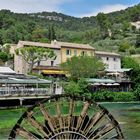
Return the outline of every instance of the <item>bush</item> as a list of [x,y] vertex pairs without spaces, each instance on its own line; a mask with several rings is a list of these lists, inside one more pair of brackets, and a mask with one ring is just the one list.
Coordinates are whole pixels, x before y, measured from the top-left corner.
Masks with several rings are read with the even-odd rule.
[[135,93],[129,92],[117,92],[113,93],[114,95],[114,101],[132,101],[136,100],[136,98],[134,94]]
[[113,101],[113,97],[111,92],[107,90],[102,90],[97,92],[96,92],[92,94],[93,99],[96,101]]
[[81,94],[82,92],[81,88],[80,87],[76,82],[72,81],[70,81],[66,86],[65,84],[64,89],[65,93],[74,95],[77,94]]
[[136,98],[135,94],[134,94],[130,92],[113,92],[106,90],[101,90],[103,91],[99,91],[92,94],[92,98],[96,101],[111,101],[109,102],[116,101],[132,101],[136,100]]
[[65,84],[64,89],[65,93],[75,95],[81,95],[88,98],[92,98],[94,100],[99,102],[100,101],[104,101],[113,102],[122,101],[124,102],[129,101],[133,101],[138,100],[138,97],[140,97],[140,86],[136,91],[136,93],[128,92],[114,92],[107,90],[103,90],[92,93],[90,91],[88,85],[88,83],[82,79],[80,79],[77,83],[73,81],[70,81],[66,86]]
[[136,54],[136,49],[133,47],[132,47],[129,49],[129,53],[132,54]]
[[140,54],[140,48],[136,48],[136,53],[139,54]]
[[135,97],[136,95],[137,100],[140,100],[140,85],[139,85],[135,88],[134,93]]
[[85,80],[81,78],[82,79],[79,79],[77,83],[73,81],[70,81],[66,86],[65,84],[64,89],[65,93],[75,95],[89,96],[89,98],[91,94],[90,93],[88,88],[88,84]]

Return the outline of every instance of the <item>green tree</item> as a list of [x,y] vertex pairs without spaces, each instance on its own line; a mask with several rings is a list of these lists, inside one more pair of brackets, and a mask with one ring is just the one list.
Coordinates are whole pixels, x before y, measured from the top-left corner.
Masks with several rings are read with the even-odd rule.
[[9,43],[7,43],[3,45],[1,49],[2,51],[8,53],[9,55],[10,51],[10,47],[11,47]]
[[99,13],[96,17],[98,25],[99,25],[102,36],[104,38],[108,36],[109,36],[109,30],[111,26],[107,15],[103,13]]
[[9,56],[8,55],[6,52],[0,52],[0,60],[1,62],[5,62],[8,61]]
[[137,86],[134,91],[134,93],[137,99],[140,100],[140,85],[137,85]]
[[120,52],[127,52],[131,47],[131,46],[128,42],[124,41],[126,42],[122,42],[119,47],[118,50]]
[[2,64],[3,64],[8,61],[13,59],[13,57],[10,53],[10,44],[6,43],[8,44],[1,45],[0,48],[0,60]]
[[45,34],[46,32],[43,28],[37,27],[34,31],[33,29],[32,36],[32,40],[35,41],[39,41],[39,43],[41,39],[45,38]]
[[65,93],[75,95],[80,95],[88,97],[92,97],[91,96],[89,85],[87,81],[84,79],[83,78],[79,79],[76,83],[75,81],[71,81],[64,86],[64,89]]
[[19,41],[18,34],[15,27],[13,26],[9,28],[4,32],[3,33],[3,41],[2,39],[3,43],[17,43]]
[[77,57],[76,56],[72,57],[71,59],[69,59],[65,62],[61,64],[62,69],[68,72],[69,73],[72,80],[76,81],[80,78],[86,78],[93,77],[97,75],[98,71],[103,70],[104,70],[104,65],[100,60],[95,57],[91,56],[93,57],[89,56],[81,56]]
[[49,26],[48,33],[48,39],[51,41],[55,39],[56,39],[56,35],[54,29],[54,27],[53,26]]
[[53,53],[55,52],[49,49],[38,47],[31,46],[27,46],[25,47],[16,49],[16,54],[22,57],[27,63],[28,65],[29,63],[29,72],[32,73],[33,68],[35,64],[40,63],[40,61],[45,61],[49,59],[50,58],[55,59],[56,57],[55,53]]
[[123,33],[125,31],[129,31],[130,29],[130,23],[126,21],[125,21],[121,24],[124,25],[122,27]]
[[136,37],[136,45],[135,45],[138,49],[140,46],[140,28]]
[[130,77],[133,83],[133,87],[134,87],[140,84],[140,65],[139,64],[134,58],[130,57],[123,57],[122,59],[122,63],[121,63],[123,68],[131,68],[132,69],[130,75]]

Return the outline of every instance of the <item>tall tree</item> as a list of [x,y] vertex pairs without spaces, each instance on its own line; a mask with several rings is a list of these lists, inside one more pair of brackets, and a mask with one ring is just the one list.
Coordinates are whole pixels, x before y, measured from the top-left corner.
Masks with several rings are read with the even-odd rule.
[[126,41],[123,42],[122,41],[118,49],[119,52],[128,52],[128,51],[131,47],[130,43]]
[[69,59],[65,62],[61,64],[62,69],[68,72],[68,75],[69,73],[71,78],[73,78],[71,79],[76,81],[80,78],[86,78],[93,77],[97,75],[98,71],[103,70],[104,70],[104,65],[100,60],[95,57],[87,56],[81,56],[77,57],[76,56],[72,57],[71,59]]
[[29,63],[29,71],[31,74],[34,66],[34,65],[42,61],[46,61],[50,58],[55,59],[56,57],[55,53],[53,53],[55,52],[49,49],[39,47],[31,46],[27,46],[25,47],[16,49],[16,54],[22,57],[27,63],[28,65]]
[[136,37],[136,45],[135,45],[138,49],[140,46],[140,28]]
[[48,34],[48,39],[51,41],[57,38],[56,37],[55,31],[53,25],[51,25],[50,27],[49,25]]
[[100,13],[96,16],[97,22],[98,26],[99,25],[102,36],[104,38],[108,36],[109,36],[110,32],[109,34],[110,30],[109,30],[111,25],[110,24],[109,20],[106,14],[102,13]]
[[140,66],[138,62],[137,62],[135,58],[129,57],[123,57],[122,60],[122,67],[125,68],[131,68],[132,70],[130,74],[130,77],[133,83],[133,87],[134,87],[140,84]]
[[0,50],[0,62],[3,63],[9,60],[7,59],[9,58],[7,53],[5,52],[1,52]]
[[3,64],[8,61],[13,59],[12,55],[10,53],[10,44],[3,44],[5,45],[0,45],[0,60],[1,64]]

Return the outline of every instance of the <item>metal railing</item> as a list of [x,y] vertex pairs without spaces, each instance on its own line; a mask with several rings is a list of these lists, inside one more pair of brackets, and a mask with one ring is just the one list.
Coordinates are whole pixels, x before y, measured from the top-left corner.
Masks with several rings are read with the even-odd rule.
[[0,96],[9,96],[22,95],[20,96],[25,95],[42,95],[49,94],[51,90],[52,89],[46,88],[20,88],[22,89],[18,88],[20,89],[6,88],[0,88]]

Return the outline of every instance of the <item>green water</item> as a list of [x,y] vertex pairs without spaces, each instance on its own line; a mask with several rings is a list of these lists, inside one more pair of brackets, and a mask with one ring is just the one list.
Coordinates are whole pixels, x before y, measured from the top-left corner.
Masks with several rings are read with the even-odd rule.
[[[108,109],[111,113],[119,122],[121,126],[121,128],[126,139],[132,139],[137,140],[135,139],[140,139],[140,103],[102,103],[102,105]],[[21,108],[23,109],[6,109],[0,110],[0,139],[7,139],[11,129],[17,121],[20,116],[22,115],[26,108]]]
[[106,107],[117,120],[120,124],[122,131],[125,137],[125,139],[129,140],[127,139],[133,140],[140,139],[140,103],[109,103],[107,104],[101,104],[105,107]]

